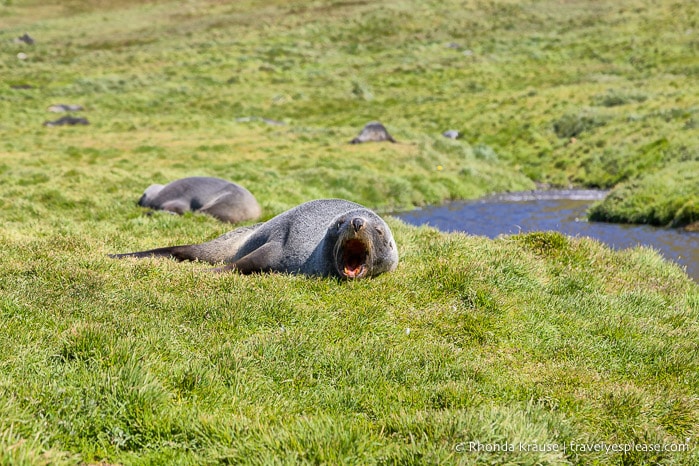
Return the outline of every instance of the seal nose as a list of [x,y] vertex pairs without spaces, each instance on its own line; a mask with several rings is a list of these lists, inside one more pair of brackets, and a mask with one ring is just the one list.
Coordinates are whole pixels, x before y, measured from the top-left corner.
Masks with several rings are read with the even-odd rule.
[[365,223],[363,219],[358,217],[354,217],[351,222],[355,232],[359,232],[362,227],[363,229]]

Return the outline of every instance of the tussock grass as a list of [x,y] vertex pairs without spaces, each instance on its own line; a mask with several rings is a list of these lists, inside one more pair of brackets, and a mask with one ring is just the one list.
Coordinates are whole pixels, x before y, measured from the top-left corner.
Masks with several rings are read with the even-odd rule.
[[[161,260],[113,261],[106,254],[211,239],[231,228],[203,215],[148,214],[135,203],[146,186],[186,176],[219,176],[241,183],[255,194],[268,218],[299,203],[317,197],[346,197],[382,212],[492,192],[533,188],[537,182],[619,187],[606,203],[624,206],[620,221],[652,205],[666,223],[691,216],[696,194],[696,43],[686,31],[695,27],[698,7],[688,2],[435,2],[148,2],[0,2],[0,106],[7,117],[0,122],[0,323],[0,462],[7,464],[313,464],[694,464],[697,457],[699,291],[682,270],[645,247],[616,253],[591,240],[544,233],[489,239],[411,227],[389,217],[402,256],[398,270],[372,280],[348,282],[276,274],[256,276],[212,275],[209,265]],[[572,450],[571,444],[684,444],[689,437],[689,452],[605,452]],[[90,126],[46,128],[40,124],[55,117],[45,108],[54,103],[82,103]],[[348,145],[365,123],[376,119],[383,122],[399,143]],[[568,446],[565,451],[460,451],[470,443]],[[11,41],[26,31],[37,40],[33,47]],[[450,141],[440,135],[445,129],[458,129],[463,137]],[[662,197],[646,203],[649,191]]]
[[[31,242],[23,248],[4,257],[0,282],[5,336],[2,340],[4,415],[2,427],[17,439],[40,438],[27,451],[40,456],[47,448],[92,461],[126,462],[290,462],[370,463],[380,461],[416,463],[454,461],[476,464],[496,460],[521,464],[621,460],[623,455],[577,455],[552,452],[456,453],[455,444],[476,440],[485,443],[683,442],[696,426],[697,357],[695,347],[699,293],[683,273],[644,248],[615,254],[594,241],[544,233],[490,240],[411,227],[390,219],[404,257],[398,271],[369,281],[349,282],[278,275],[248,276],[207,274],[208,265],[157,260],[115,262],[104,257],[98,240],[69,235]],[[633,462],[687,463],[693,456],[672,454],[638,456]]]
[[699,222],[699,206],[694,195],[694,191],[699,184],[699,162],[683,162],[620,185],[603,201],[592,207],[590,213],[591,219],[596,220],[636,223],[647,223],[657,225],[680,227]]

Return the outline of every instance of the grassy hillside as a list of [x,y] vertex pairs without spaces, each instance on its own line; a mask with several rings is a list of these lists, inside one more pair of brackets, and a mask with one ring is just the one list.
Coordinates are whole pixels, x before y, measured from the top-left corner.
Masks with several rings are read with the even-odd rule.
[[[487,192],[532,188],[535,182],[606,187],[684,162],[699,160],[697,81],[699,62],[695,33],[699,7],[686,1],[564,2],[336,2],[209,2],[201,0],[175,6],[164,1],[138,6],[139,2],[5,2],[0,14],[3,87],[0,91],[4,112],[12,116],[2,122],[4,152],[37,160],[60,153],[94,157],[129,172],[131,182],[122,192],[130,193],[156,178],[162,181],[196,171],[232,177],[246,183],[264,199],[291,197],[286,205],[321,193],[356,198],[386,209],[480,195]],[[55,116],[44,111],[49,104],[61,102],[85,104],[91,127],[74,130],[40,128],[39,124]],[[402,145],[351,148],[345,145],[370,120],[381,120]],[[33,47],[10,40],[26,31],[37,40]],[[455,142],[444,140],[442,131],[458,129],[463,137]],[[266,125],[263,118],[286,123],[283,127]],[[275,213],[283,206],[269,205]],[[384,158],[393,162],[387,171]],[[695,185],[691,197],[699,196]]]
[[[240,182],[256,195],[268,218],[303,201],[319,197],[346,197],[382,212],[454,198],[472,198],[489,192],[532,188],[538,183],[618,187],[608,202],[624,211],[613,220],[638,220],[652,202],[662,224],[696,222],[697,108],[697,7],[691,2],[488,1],[191,1],[183,2],[0,0],[0,245],[0,464],[181,464],[247,463],[405,464],[690,464],[698,462],[699,388],[699,288],[678,268],[646,248],[615,253],[595,242],[549,233],[489,239],[411,227],[389,218],[402,256],[398,271],[371,280],[348,283],[283,275],[213,276],[204,265],[163,260],[113,261],[106,254],[213,238],[231,228],[203,215],[147,215],[135,203],[146,186],[186,176],[218,176]],[[46,127],[41,123],[61,117],[46,110],[54,103],[83,104],[88,126]],[[372,119],[383,122],[399,143],[346,144]],[[579,446],[591,445],[681,448],[688,451],[587,451]],[[530,451],[501,452],[469,451],[469,441],[491,446],[522,443]],[[448,141],[441,132],[458,129],[463,137]],[[36,40],[33,45],[13,41],[26,32]]]

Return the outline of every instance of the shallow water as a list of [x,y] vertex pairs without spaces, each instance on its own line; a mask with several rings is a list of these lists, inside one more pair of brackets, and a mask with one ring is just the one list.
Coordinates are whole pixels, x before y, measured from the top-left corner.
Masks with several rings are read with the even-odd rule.
[[503,194],[472,201],[456,201],[440,206],[428,207],[393,215],[410,224],[417,225],[427,224],[443,231],[460,231],[492,238],[502,234],[513,234],[536,231],[557,231],[573,236],[588,236],[605,243],[615,249],[622,249],[639,245],[647,245],[657,250],[666,258],[680,264],[695,281],[699,282],[699,232],[691,232],[640,225],[625,225],[586,221],[586,209],[595,201],[603,198],[607,192],[588,190],[562,190],[558,191],[537,191]]

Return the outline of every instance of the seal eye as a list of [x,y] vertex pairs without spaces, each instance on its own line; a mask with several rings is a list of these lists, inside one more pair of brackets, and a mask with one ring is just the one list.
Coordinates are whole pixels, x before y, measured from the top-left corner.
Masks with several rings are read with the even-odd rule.
[[383,230],[382,229],[377,227],[376,230],[377,233],[381,236],[385,235],[384,234]]

